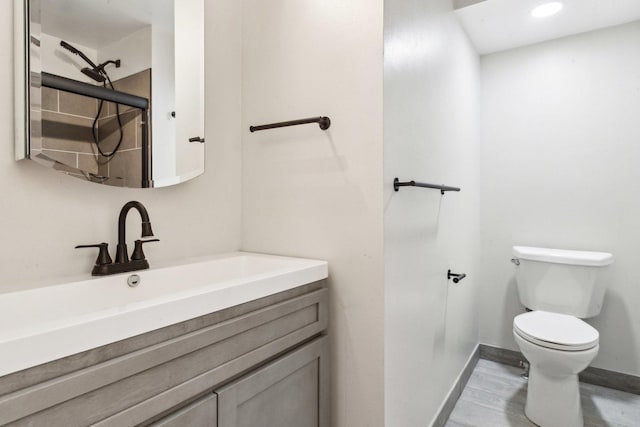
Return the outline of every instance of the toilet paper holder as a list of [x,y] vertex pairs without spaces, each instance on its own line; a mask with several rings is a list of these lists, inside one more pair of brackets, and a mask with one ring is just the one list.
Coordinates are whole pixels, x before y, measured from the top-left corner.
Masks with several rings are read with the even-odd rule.
[[450,269],[449,269],[447,273],[447,278],[448,280],[453,279],[453,282],[457,284],[458,283],[466,277],[466,274],[462,273],[463,274],[452,273]]

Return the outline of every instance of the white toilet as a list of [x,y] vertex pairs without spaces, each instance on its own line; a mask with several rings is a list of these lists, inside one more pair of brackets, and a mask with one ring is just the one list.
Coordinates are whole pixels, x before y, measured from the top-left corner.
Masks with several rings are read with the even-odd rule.
[[578,381],[578,373],[585,369],[599,353],[599,335],[597,330],[580,319],[596,316],[600,313],[606,286],[601,274],[605,267],[613,263],[613,256],[608,253],[565,250],[515,246],[513,250],[514,262],[517,266],[516,280],[520,299],[523,305],[532,311],[516,316],[513,323],[513,333],[519,348],[530,364],[530,369],[525,414],[532,422],[543,427],[583,427],[583,420]]

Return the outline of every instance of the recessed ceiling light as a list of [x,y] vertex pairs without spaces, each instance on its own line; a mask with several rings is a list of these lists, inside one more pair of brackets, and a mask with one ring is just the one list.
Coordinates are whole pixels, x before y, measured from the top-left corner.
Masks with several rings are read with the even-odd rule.
[[563,2],[549,2],[540,5],[534,8],[531,13],[532,16],[538,18],[548,17],[557,13],[563,8]]

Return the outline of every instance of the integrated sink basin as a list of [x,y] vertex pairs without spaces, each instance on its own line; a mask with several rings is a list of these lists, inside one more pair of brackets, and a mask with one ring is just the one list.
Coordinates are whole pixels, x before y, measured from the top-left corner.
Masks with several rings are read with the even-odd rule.
[[328,263],[323,261],[239,252],[186,261],[182,264],[135,272],[140,282],[132,288],[128,283],[131,273],[89,279],[24,291],[0,294],[0,376],[21,370],[210,313],[244,303],[326,278],[328,274]]

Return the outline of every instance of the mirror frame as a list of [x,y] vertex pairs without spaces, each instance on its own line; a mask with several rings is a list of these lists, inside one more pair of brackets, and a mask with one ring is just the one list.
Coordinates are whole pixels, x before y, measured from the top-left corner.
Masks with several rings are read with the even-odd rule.
[[29,57],[29,47],[27,43],[27,34],[30,18],[28,0],[14,0],[14,69],[14,128],[15,160],[29,159],[30,139],[28,138],[30,126],[30,116],[27,101],[29,95],[28,84],[30,77],[28,71]]

